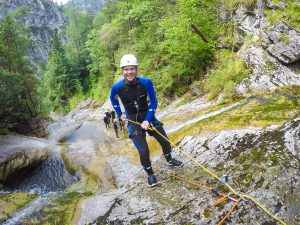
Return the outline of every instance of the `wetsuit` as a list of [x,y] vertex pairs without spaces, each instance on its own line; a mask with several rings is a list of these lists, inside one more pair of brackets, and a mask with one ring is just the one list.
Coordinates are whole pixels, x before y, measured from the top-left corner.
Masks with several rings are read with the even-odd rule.
[[116,135],[117,139],[118,137],[118,130],[117,121],[115,120],[113,121],[113,125]]
[[111,113],[110,113],[112,121],[114,121],[115,117],[115,111],[111,111]]
[[[122,115],[122,114],[118,99],[118,95],[124,106],[126,114],[126,118],[141,123],[146,120],[151,124],[156,127],[157,130],[166,137],[167,137],[166,133],[162,126],[162,123],[156,119],[154,115],[157,107],[157,99],[154,90],[152,82],[149,78],[137,77],[134,83],[128,83],[123,79],[119,81],[112,86],[110,98],[112,104],[114,109],[119,117]],[[146,140],[146,131],[139,125],[129,122],[128,127],[129,136],[132,140],[136,148],[138,149],[141,163],[145,170],[149,174],[153,174],[149,153],[149,149]],[[166,159],[168,162],[171,158],[171,148],[170,143],[154,131],[147,130],[148,134],[153,137],[159,142],[161,146]],[[149,106],[147,99],[151,100]]]

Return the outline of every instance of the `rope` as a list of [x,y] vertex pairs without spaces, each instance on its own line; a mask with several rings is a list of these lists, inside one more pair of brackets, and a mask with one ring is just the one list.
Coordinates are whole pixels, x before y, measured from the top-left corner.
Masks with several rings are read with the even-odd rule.
[[243,198],[239,198],[238,200],[233,203],[230,209],[223,219],[218,223],[218,225],[222,225],[224,222],[229,216],[233,211],[234,209],[237,205],[242,199]]
[[280,219],[274,215],[270,212],[263,206],[257,201],[253,198],[252,197],[245,194],[241,194],[242,197],[247,198],[251,200],[253,202],[260,208],[264,211],[270,216],[274,219],[281,223],[281,224],[285,225],[287,224]]
[[[206,172],[225,185],[233,194],[237,195],[242,199],[246,198],[251,200],[253,202],[260,208],[270,216],[274,219],[281,223],[281,224],[286,225],[286,223],[284,222],[276,216],[274,215],[270,212],[258,202],[253,198],[245,194],[241,194],[239,193],[227,183],[222,180],[215,174],[201,164],[184,151],[178,146],[176,145],[167,138],[157,130],[154,126],[150,126],[148,129],[156,132],[167,141],[175,148],[176,148],[183,154],[192,161]],[[126,120],[134,124],[141,125],[140,123],[127,119]]]
[[241,197],[237,200],[229,196],[229,194],[227,195],[224,194],[216,191],[213,191],[213,189],[207,186],[203,185],[201,185],[193,181],[176,175],[172,173],[170,173],[162,169],[158,168],[155,169],[166,174],[171,177],[181,180],[185,182],[201,188],[202,189],[208,190],[218,194],[218,195],[222,196],[221,198],[217,200],[214,204],[214,206],[216,206],[226,200],[229,199],[233,201],[234,201],[234,203],[231,208],[226,215],[218,224],[219,225],[221,225],[229,216],[232,212],[235,207],[242,198]]
[[[204,185],[201,185],[193,181],[176,175],[172,173],[170,173],[166,171],[159,168],[156,168],[157,170],[166,174],[171,177],[173,177],[177,179],[181,180],[185,182],[206,190],[213,191],[212,188],[209,187]],[[214,192],[221,196],[227,198],[227,195],[224,194],[220,192]]]

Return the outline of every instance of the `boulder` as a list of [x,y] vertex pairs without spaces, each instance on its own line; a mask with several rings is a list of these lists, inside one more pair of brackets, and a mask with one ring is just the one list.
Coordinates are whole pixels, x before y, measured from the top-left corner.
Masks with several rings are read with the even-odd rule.
[[300,85],[300,76],[291,70],[286,66],[278,62],[275,58],[271,56],[261,47],[254,44],[250,44],[243,47],[238,53],[238,54],[245,62],[248,68],[249,68],[253,71],[253,75],[248,78],[244,79],[236,88],[237,93],[243,95],[249,92],[254,92],[261,91],[270,90],[274,89],[278,87],[292,85]]
[[276,58],[281,62],[285,64],[295,63],[295,62],[299,61],[300,57],[300,31],[299,31],[286,23],[282,22],[279,22],[270,29],[269,31],[262,33],[262,45],[268,52],[270,54]]
[[14,173],[23,169],[37,165],[43,162],[49,155],[51,151],[51,144],[47,140],[40,138],[21,136],[1,136],[0,139],[0,182],[4,183],[9,176]]

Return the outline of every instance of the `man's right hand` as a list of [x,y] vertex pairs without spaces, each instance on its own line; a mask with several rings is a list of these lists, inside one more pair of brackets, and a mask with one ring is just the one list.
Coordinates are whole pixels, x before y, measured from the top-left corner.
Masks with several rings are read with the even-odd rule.
[[122,122],[125,122],[126,120],[126,116],[125,115],[121,115],[120,118]]

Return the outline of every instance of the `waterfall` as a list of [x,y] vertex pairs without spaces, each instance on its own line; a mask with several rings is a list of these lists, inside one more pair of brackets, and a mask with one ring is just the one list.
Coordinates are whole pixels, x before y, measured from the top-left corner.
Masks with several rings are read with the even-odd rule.
[[50,192],[59,191],[64,189],[77,181],[77,178],[69,173],[65,168],[64,163],[60,155],[59,147],[54,149],[54,150],[51,156],[40,165],[20,178],[16,179],[15,183],[11,185],[8,189],[12,191],[25,192],[29,193],[44,194]]

